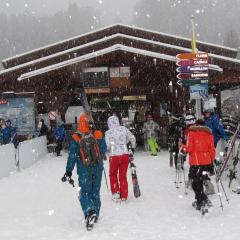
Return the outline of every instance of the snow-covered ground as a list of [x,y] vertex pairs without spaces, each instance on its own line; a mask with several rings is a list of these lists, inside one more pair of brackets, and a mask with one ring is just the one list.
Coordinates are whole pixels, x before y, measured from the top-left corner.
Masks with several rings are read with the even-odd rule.
[[[66,183],[62,183],[60,180],[65,171],[67,153],[59,158],[50,155],[30,168],[22,171],[13,173],[10,177],[0,180],[0,240],[54,240],[77,240],[92,239],[105,240],[136,239],[151,240],[160,239],[169,240],[222,239],[235,240],[239,238],[240,211],[240,196],[233,193],[227,188],[227,182],[223,182],[230,200],[229,206],[223,196],[224,210],[219,209],[220,204],[217,194],[210,197],[214,205],[211,213],[204,217],[191,206],[194,197],[190,190],[185,197],[183,187],[178,190],[174,186],[175,170],[169,167],[168,152],[162,152],[156,157],[149,156],[147,153],[139,152],[134,155],[142,195],[139,199],[135,199],[132,192],[132,187],[129,170],[129,191],[130,195],[128,203],[117,204],[112,201],[103,176],[101,195],[102,200],[101,217],[91,233],[86,231],[81,209],[77,198],[78,194],[77,189]],[[107,173],[108,171],[108,162],[104,162]],[[74,171],[74,179],[77,184],[76,174]]]

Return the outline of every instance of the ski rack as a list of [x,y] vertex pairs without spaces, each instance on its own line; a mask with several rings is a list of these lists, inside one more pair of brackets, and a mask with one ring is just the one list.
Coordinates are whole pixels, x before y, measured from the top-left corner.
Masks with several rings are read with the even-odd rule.
[[221,167],[217,170],[216,175],[217,173],[216,178],[217,183],[220,179],[225,169],[230,158],[232,152],[234,148],[235,143],[238,137],[240,129],[240,123],[239,123],[236,130],[229,143],[227,149],[227,151],[223,160],[223,163]]

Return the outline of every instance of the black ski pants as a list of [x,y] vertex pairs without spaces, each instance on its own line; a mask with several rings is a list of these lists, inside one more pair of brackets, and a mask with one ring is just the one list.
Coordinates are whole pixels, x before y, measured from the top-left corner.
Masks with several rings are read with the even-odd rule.
[[62,140],[57,140],[56,144],[57,143],[56,149],[55,147],[55,150],[57,154],[57,156],[60,156],[60,153],[62,149]]
[[[192,188],[195,194],[195,198],[197,202],[198,205],[200,205],[207,199],[207,195],[204,193],[203,182],[205,180],[209,180],[209,178],[207,174],[205,172],[208,172],[210,166],[208,165],[198,165],[196,166],[191,166],[189,171],[189,175],[192,180]],[[204,172],[204,175],[203,173]]]

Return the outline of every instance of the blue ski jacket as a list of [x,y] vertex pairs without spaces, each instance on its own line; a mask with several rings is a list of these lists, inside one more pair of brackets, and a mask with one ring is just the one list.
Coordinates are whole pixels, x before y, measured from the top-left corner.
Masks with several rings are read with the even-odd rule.
[[211,129],[214,137],[214,145],[216,146],[221,137],[222,138],[225,140],[227,140],[227,135],[223,127],[219,121],[219,119],[217,115],[213,113],[212,113],[210,117],[205,117],[205,125]]
[[66,137],[66,132],[64,127],[62,126],[58,126],[58,127],[54,129],[54,138],[57,140],[64,141]]

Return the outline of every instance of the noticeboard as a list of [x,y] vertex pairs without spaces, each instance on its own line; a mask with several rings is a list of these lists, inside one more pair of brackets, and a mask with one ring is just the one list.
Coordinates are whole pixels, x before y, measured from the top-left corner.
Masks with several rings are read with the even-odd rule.
[[17,128],[17,132],[20,133],[29,133],[34,132],[36,131],[35,126],[35,109],[34,98],[29,97],[25,98],[26,97],[21,97],[19,98],[8,98],[6,99],[7,103],[5,104],[0,104],[0,118],[5,119],[10,119],[12,123],[12,126]]

